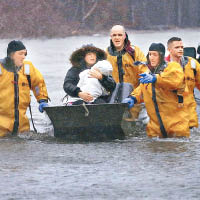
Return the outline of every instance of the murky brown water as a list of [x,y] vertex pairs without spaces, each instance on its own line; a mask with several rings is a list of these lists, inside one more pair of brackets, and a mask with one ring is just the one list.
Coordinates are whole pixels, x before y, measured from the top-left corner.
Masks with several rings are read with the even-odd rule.
[[[60,141],[53,138],[52,128],[48,123],[44,115],[38,112],[38,106],[34,98],[32,102],[33,115],[36,126],[41,134],[28,133],[15,138],[8,138],[0,139],[0,199],[6,200],[39,199],[57,200],[58,199],[91,199],[126,200],[139,199],[157,200],[164,199],[168,200],[177,199],[199,199],[200,195],[200,133],[199,129],[193,131],[190,139],[149,139],[143,134],[138,137],[133,137],[123,141],[116,141],[104,143],[77,143],[71,144],[64,141]],[[109,44],[107,36],[84,36],[80,37],[71,37],[63,39],[41,40],[23,40],[28,50],[28,57],[33,63],[44,75],[47,85],[50,97],[52,100],[51,105],[59,105],[64,94],[62,87],[63,81],[67,70],[70,66],[68,60],[70,53],[75,49],[83,44],[92,43],[100,47],[104,48]],[[167,39],[172,36],[178,36],[182,37],[187,46],[197,46],[196,38],[200,38],[200,31],[184,30],[179,31],[138,33],[130,35],[130,39],[135,42],[145,53],[151,42],[161,42],[166,43]],[[9,40],[1,40],[1,48],[0,53],[2,58],[6,53],[6,45]]]

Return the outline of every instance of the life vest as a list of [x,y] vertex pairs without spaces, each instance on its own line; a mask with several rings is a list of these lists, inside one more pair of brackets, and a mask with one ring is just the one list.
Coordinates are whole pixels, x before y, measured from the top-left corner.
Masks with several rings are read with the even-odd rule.
[[[1,63],[0,67],[1,73],[0,77],[1,81],[0,86],[1,91],[0,102],[0,136],[4,136],[8,133],[12,133],[15,134],[19,132],[29,131],[30,129],[29,121],[26,115],[27,107],[29,107],[31,98],[30,97],[30,89],[31,87],[34,94],[38,102],[41,99],[48,99],[48,96],[45,83],[43,78],[40,72],[34,67],[30,61],[24,61],[24,64],[21,69],[17,72],[12,72],[7,70]],[[30,82],[29,79],[33,79]],[[5,72],[5,77],[4,75]],[[31,85],[32,82],[32,87]]]

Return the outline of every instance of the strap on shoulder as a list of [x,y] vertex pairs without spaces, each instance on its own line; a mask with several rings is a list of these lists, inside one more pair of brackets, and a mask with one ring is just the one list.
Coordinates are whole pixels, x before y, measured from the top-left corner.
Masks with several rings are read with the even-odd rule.
[[194,59],[191,59],[191,68],[193,69],[194,75],[195,77],[196,75],[196,63]]
[[30,75],[30,65],[29,64],[25,64],[24,67],[24,74],[26,75]]
[[30,70],[30,65],[29,64],[25,64],[24,67],[24,73],[26,76],[29,84],[30,90],[31,88],[31,83]]
[[189,60],[187,56],[183,56],[181,59],[181,65],[184,71],[186,64],[187,66],[187,64]]
[[192,69],[196,69],[196,63],[194,59],[191,59],[191,67]]

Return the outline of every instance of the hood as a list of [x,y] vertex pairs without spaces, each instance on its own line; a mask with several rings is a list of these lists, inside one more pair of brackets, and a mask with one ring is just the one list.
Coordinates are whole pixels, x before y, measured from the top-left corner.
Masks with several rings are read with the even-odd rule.
[[5,58],[0,60],[0,62],[5,69],[10,72],[18,72],[21,68],[23,66],[17,67],[15,66],[13,62],[10,58],[11,57],[7,57]]
[[80,67],[84,61],[85,55],[90,52],[92,52],[96,53],[97,57],[97,61],[104,60],[107,58],[106,53],[105,51],[92,45],[88,45],[84,46],[79,49],[78,49],[72,53],[71,57],[70,58],[70,62],[71,62],[73,66],[78,67]]

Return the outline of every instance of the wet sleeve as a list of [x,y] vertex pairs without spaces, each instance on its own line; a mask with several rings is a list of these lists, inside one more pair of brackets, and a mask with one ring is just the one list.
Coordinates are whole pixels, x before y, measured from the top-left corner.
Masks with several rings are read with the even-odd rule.
[[[135,61],[144,62],[148,61],[147,60],[146,57],[142,51],[141,51],[139,47],[135,47]],[[149,72],[149,70],[147,66],[143,64],[141,65],[136,66],[138,67],[138,75],[145,72]]]
[[184,85],[185,87],[184,80],[184,73],[182,68],[179,63],[174,62],[170,62],[167,67],[166,67],[162,73],[156,75],[157,80],[156,81],[156,85],[157,87],[161,87],[166,89],[173,90],[182,89]]
[[69,95],[73,97],[78,97],[78,93],[81,92],[80,88],[78,87],[77,86],[79,80],[79,76],[80,70],[74,67],[73,67],[69,69],[66,75],[63,86],[64,91]]
[[142,51],[141,51],[139,47],[135,46],[135,61],[146,62],[147,61],[146,57]]
[[146,71],[146,73],[150,72],[150,71],[146,65],[140,65],[138,66],[139,72],[139,74],[145,73]]
[[135,97],[137,101],[137,104],[143,103],[144,102],[143,97],[142,89],[142,85],[140,84],[136,89],[135,88],[131,94],[131,96]]
[[43,77],[39,70],[35,68],[31,63],[30,65],[31,69],[30,73],[32,74],[30,74],[31,80],[31,88],[38,102],[41,100],[46,100],[47,102],[49,98],[48,95],[46,85]]
[[199,91],[200,89],[200,65],[198,61],[196,61],[196,69],[195,82],[196,86],[198,89]]
[[104,88],[108,91],[112,93],[114,90],[116,86],[116,84],[113,78],[111,77],[113,76],[106,76],[104,74],[102,80],[99,80],[99,81]]

